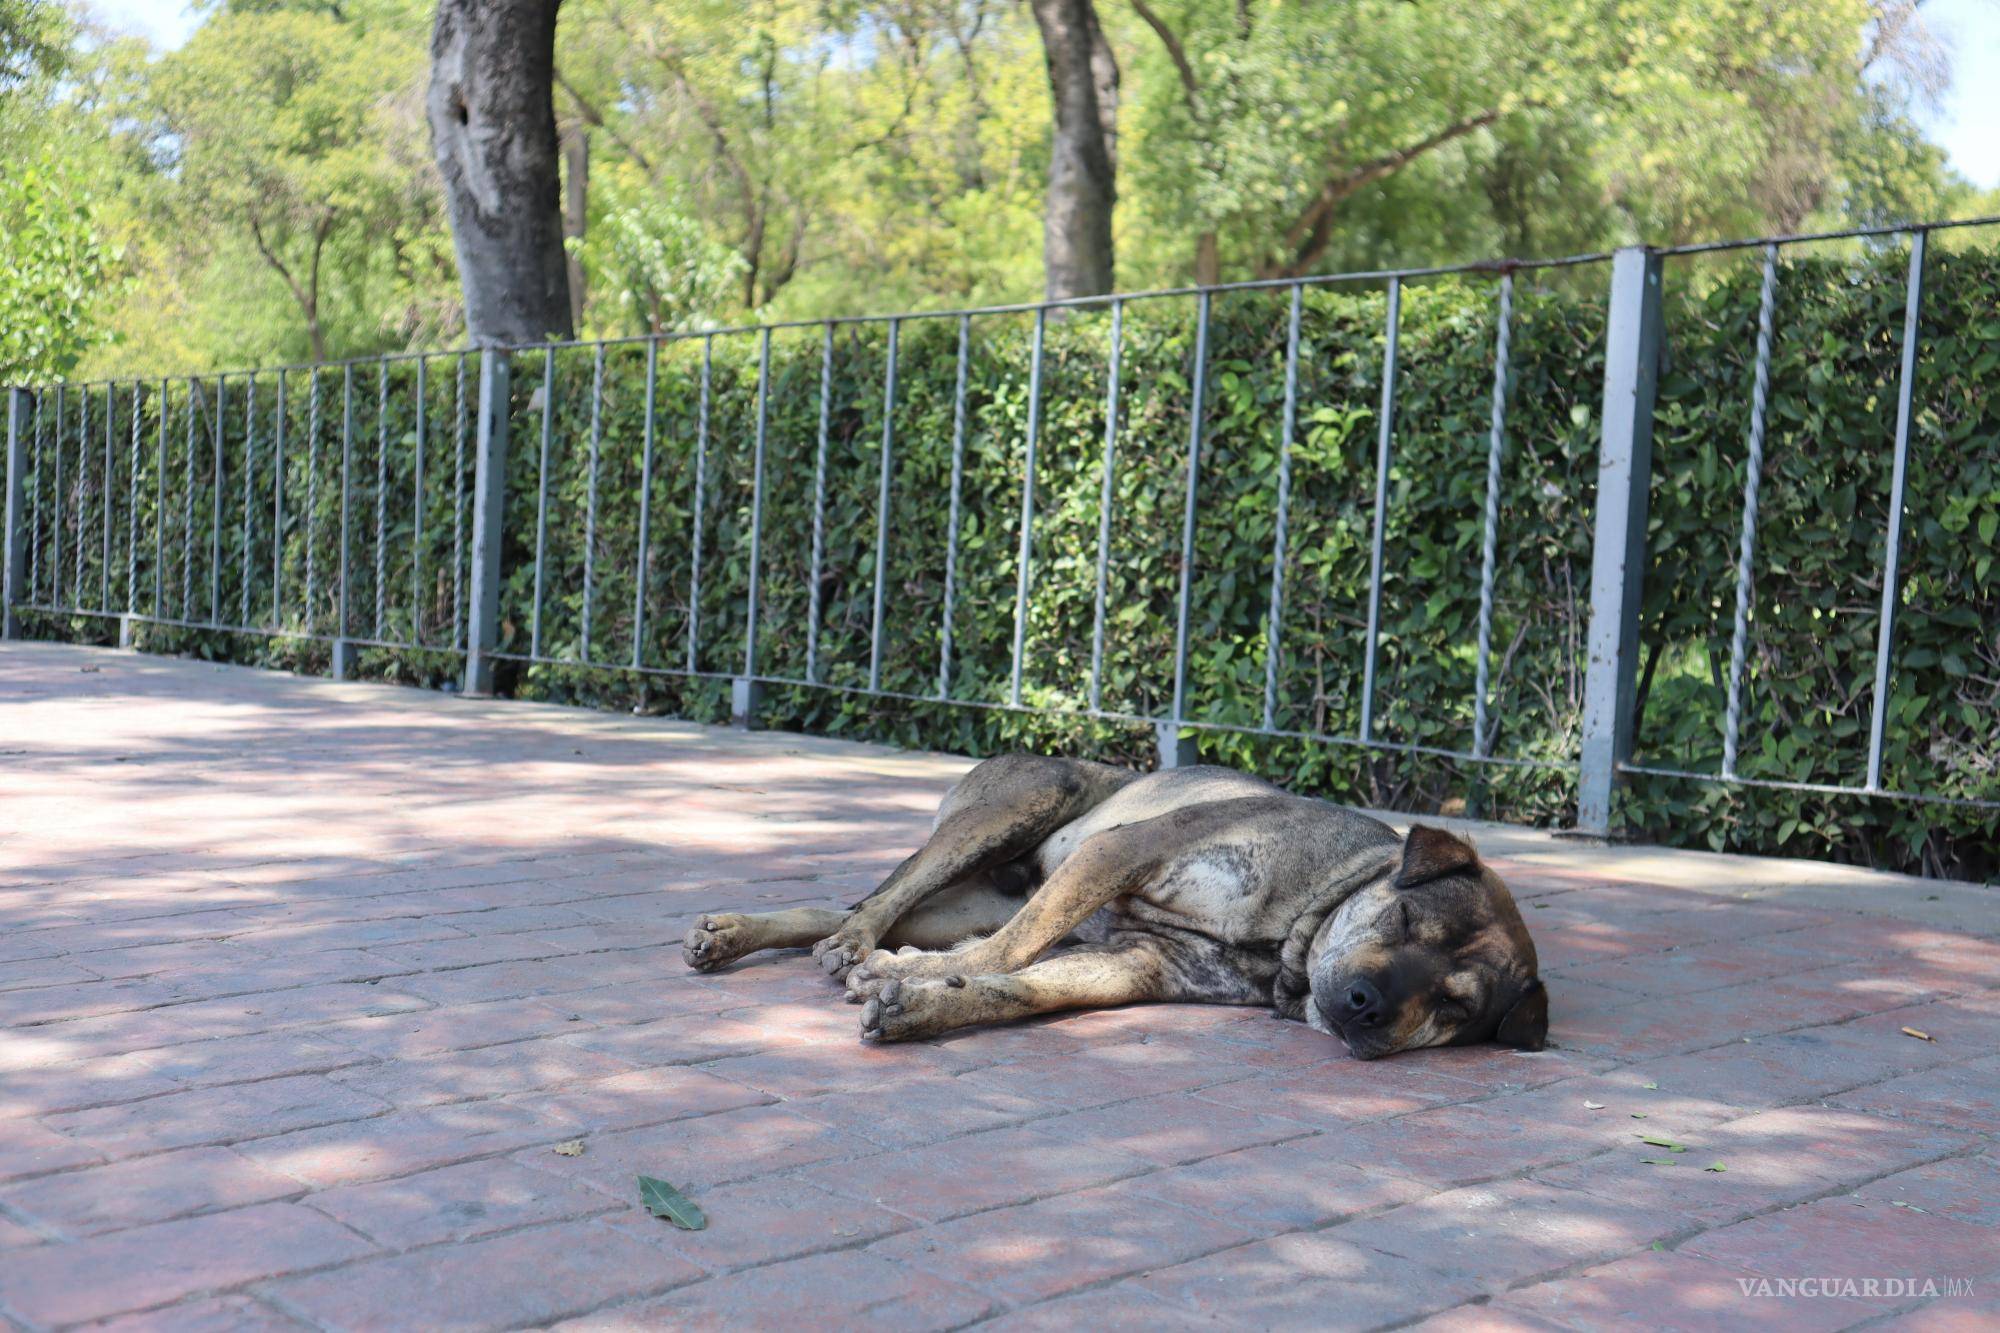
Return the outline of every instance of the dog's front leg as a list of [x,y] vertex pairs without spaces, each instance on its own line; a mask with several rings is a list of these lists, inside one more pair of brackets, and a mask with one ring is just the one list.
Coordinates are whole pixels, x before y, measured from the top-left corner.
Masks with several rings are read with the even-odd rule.
[[1006,1021],[1053,1011],[1117,1005],[1166,998],[1167,970],[1157,949],[1150,941],[1108,946],[1085,946],[1063,951],[1010,974],[951,974],[943,977],[887,981],[863,1009],[861,1028],[865,1041],[893,1041],[919,1039],[966,1027]]

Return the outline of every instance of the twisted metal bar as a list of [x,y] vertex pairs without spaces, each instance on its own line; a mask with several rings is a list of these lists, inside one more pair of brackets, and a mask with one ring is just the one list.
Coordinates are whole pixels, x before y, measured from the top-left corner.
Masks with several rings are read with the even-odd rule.
[[274,409],[272,491],[272,579],[271,626],[275,629],[283,624],[283,562],[285,543],[284,474],[284,451],[288,412],[288,373],[282,369],[278,373]]
[[242,522],[239,559],[242,572],[240,592],[239,622],[247,627],[250,621],[249,607],[252,580],[250,559],[253,536],[252,514],[255,432],[256,374],[252,372],[246,382],[245,419],[245,451]]
[[584,548],[584,585],[581,627],[581,657],[586,664],[592,660],[591,639],[594,604],[595,551],[602,430],[602,407],[605,358],[603,345],[598,344],[594,354],[591,420],[589,443],[589,470],[586,501],[586,528]]
[[452,646],[459,651],[465,650],[463,588],[464,556],[463,548],[465,492],[466,384],[467,354],[461,352],[457,357],[454,417],[455,457],[453,512],[453,617]]
[[84,596],[85,570],[85,545],[88,531],[89,457],[90,391],[86,388],[79,393],[78,447],[75,502],[76,518],[74,548],[74,573],[72,598],[80,610]]
[[763,504],[764,498],[771,331],[767,326],[760,335],[757,410],[754,446],[751,539],[749,578],[746,602],[745,676],[754,678],[756,673],[756,636],[758,628]]
[[1737,775],[1743,675],[1746,657],[1761,473],[1763,467],[1778,249],[1775,244],[1766,247],[1763,261],[1741,531],[1736,574],[1735,602],[1725,722],[1722,776],[1733,781]]
[[1204,423],[1207,352],[1211,307],[1210,294],[1205,291],[1199,296],[1196,345],[1192,373],[1192,393],[1181,549],[1181,562],[1177,612],[1171,721],[1177,728],[1185,716],[1185,681],[1199,487],[1200,457]]
[[388,387],[387,360],[377,361],[378,376],[377,423],[377,450],[375,488],[374,587],[374,637],[379,640],[385,638],[386,580],[386,520],[388,433]]
[[897,371],[900,322],[892,320],[888,327],[888,342],[884,384],[883,431],[879,462],[875,563],[872,602],[871,638],[868,689],[879,691],[887,549],[889,526]]
[[306,594],[304,628],[310,633],[316,622],[316,566],[315,545],[319,475],[319,450],[321,431],[321,374],[316,368],[309,372],[308,442],[308,488],[305,530]]
[[127,615],[137,612],[136,564],[141,456],[141,415],[142,385],[136,381],[132,385],[130,420],[130,448],[129,473],[130,501],[128,508],[126,603]]
[[651,483],[656,395],[658,340],[647,342],[642,433],[642,465],[640,483],[637,563],[635,568],[634,621],[630,666],[635,670],[642,666],[645,618],[644,613],[649,556]]
[[807,662],[806,679],[816,683],[819,679],[817,658],[818,636],[821,613],[821,566],[823,557],[825,508],[825,483],[830,417],[834,340],[834,325],[828,321],[823,330],[818,429],[814,481],[814,500],[808,588]]
[[423,575],[424,472],[427,443],[427,358],[417,357],[416,362],[414,445],[412,495],[413,503],[412,542],[412,569],[411,638],[414,645],[422,646],[424,640],[423,627],[425,601]]
[[1362,692],[1358,738],[1364,745],[1372,742],[1375,676],[1379,634],[1387,497],[1393,428],[1401,295],[1400,279],[1392,278],[1388,284],[1384,352],[1376,466],[1376,483],[1371,541],[1371,567]]
[[1291,478],[1291,459],[1296,423],[1298,357],[1302,308],[1302,287],[1295,285],[1291,292],[1288,317],[1281,441],[1279,454],[1270,597],[1267,624],[1263,725],[1267,730],[1274,727],[1279,669],[1281,623]]
[[1512,273],[1502,275],[1499,291],[1484,514],[1472,753],[1482,758],[1489,752],[1491,740],[1488,718],[1493,597],[1497,563],[1497,534],[1501,493],[1513,288]]
[[1093,713],[1101,708],[1106,601],[1114,491],[1115,462],[1122,366],[1123,301],[1112,303],[1107,360],[1106,422],[1100,484],[1100,504],[1096,569],[1089,706]]
[[537,483],[535,558],[533,577],[533,608],[531,626],[531,653],[539,657],[541,653],[545,591],[545,560],[547,524],[549,456],[552,441],[555,391],[555,348],[545,349],[542,386],[542,418]]
[[970,316],[963,316],[959,322],[954,397],[954,416],[946,562],[945,566],[940,649],[940,667],[937,697],[941,701],[949,698],[956,587],[956,566],[958,554],[962,487],[967,374],[968,370]]
[[712,339],[704,339],[699,388],[697,422],[697,445],[690,594],[690,609],[687,648],[687,671],[697,670],[699,639],[699,614],[701,594],[702,554],[702,523],[707,502],[705,485],[712,382]]
[[1045,335],[1046,309],[1037,309],[1035,318],[1031,359],[1031,369],[1017,569],[1017,586],[1009,700],[1011,707],[1020,705],[1023,663],[1031,572],[1033,514]]

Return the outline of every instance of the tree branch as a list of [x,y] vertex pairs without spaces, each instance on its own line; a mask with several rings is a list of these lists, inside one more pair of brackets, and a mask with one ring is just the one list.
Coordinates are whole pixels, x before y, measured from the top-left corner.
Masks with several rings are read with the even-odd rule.
[[568,81],[558,66],[554,73],[554,81],[572,101],[579,116],[590,126],[601,129],[650,177],[657,179],[657,171],[646,154],[616,127],[610,124],[597,106]]
[[1298,277],[1323,253],[1330,236],[1330,223],[1338,206],[1361,189],[1392,174],[1427,153],[1496,122],[1503,113],[1495,108],[1453,123],[1414,143],[1327,178],[1287,231],[1284,243],[1291,257],[1265,267],[1262,277]]
[[1200,90],[1199,81],[1181,41],[1161,17],[1143,0],[1132,0],[1133,8],[1140,18],[1158,37],[1175,68],[1182,88],[1184,100],[1191,115],[1200,119]]

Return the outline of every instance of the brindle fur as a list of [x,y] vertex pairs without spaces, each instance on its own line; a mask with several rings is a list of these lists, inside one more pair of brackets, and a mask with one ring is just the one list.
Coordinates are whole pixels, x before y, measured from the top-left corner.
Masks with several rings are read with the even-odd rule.
[[946,795],[928,842],[850,912],[816,909],[703,916],[688,933],[683,954],[689,966],[707,972],[760,949],[810,947],[826,971],[844,979],[867,1040],[903,1040],[1051,1011],[1148,1001],[1265,1004],[1337,1036],[1362,1059],[1418,1047],[1492,1040],[1540,1050],[1548,1017],[1533,944],[1508,891],[1467,843],[1439,829],[1418,827],[1405,840],[1381,822],[1227,769],[1202,766],[1144,775],[1084,761],[1010,755],[980,764]]

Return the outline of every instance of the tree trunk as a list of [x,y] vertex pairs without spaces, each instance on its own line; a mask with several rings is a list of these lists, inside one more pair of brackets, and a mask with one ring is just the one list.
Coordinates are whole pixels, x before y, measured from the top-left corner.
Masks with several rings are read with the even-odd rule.
[[563,226],[570,311],[573,329],[582,329],[586,294],[585,275],[575,247],[581,244],[587,233],[589,158],[589,131],[583,124],[571,124],[563,135],[562,147],[567,166]]
[[516,344],[573,336],[562,228],[558,139],[552,99],[555,24],[560,0],[439,0],[434,27],[427,112],[447,200],[464,298],[468,336],[476,344]]
[[1197,239],[1194,263],[1194,282],[1201,286],[1213,286],[1220,282],[1219,250],[1217,233],[1212,230],[1201,232]]
[[1115,125],[1118,76],[1115,61],[1101,31],[1092,0],[1030,0],[1042,36],[1054,112],[1044,231],[1045,287],[1049,300],[1108,293],[1114,284],[1112,216],[1115,199]]

